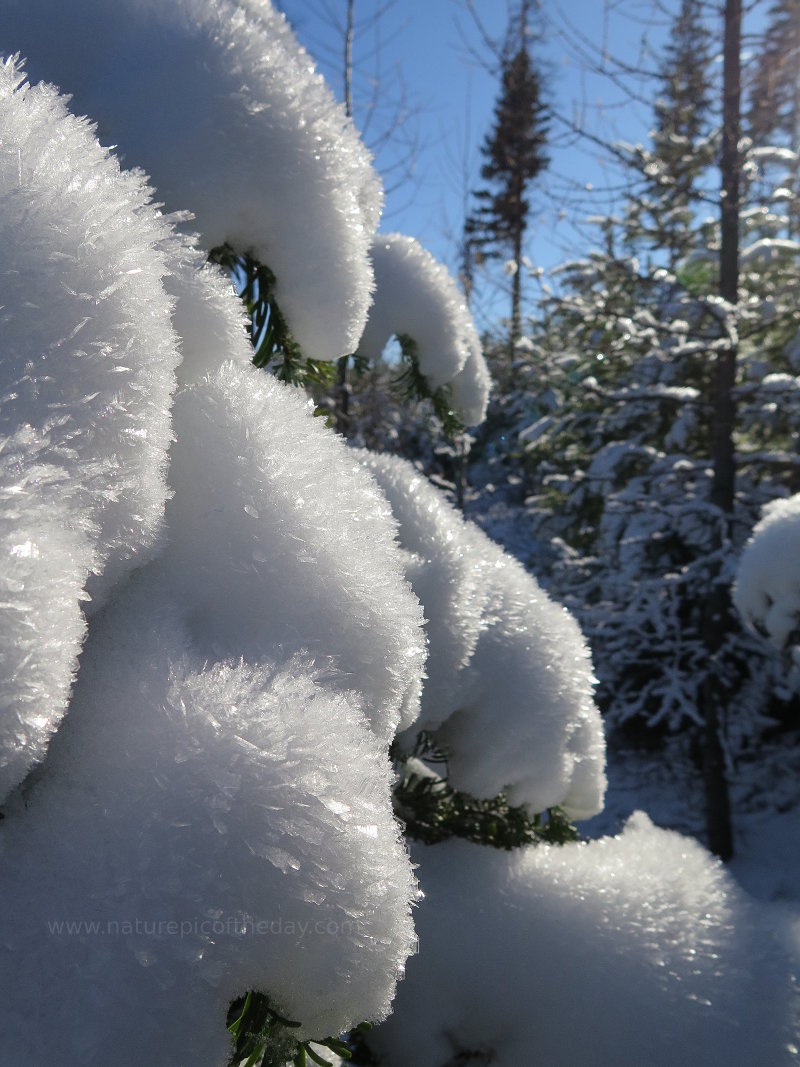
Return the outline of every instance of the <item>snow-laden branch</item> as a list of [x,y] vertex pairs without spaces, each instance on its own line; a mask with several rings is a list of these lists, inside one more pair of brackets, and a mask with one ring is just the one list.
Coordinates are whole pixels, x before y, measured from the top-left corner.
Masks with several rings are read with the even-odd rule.
[[755,527],[740,559],[733,594],[734,603],[745,622],[762,632],[780,649],[796,638],[800,620],[800,494],[786,499],[776,500],[765,506],[760,520]]
[[[647,1063],[659,1067],[672,1067],[676,1059],[692,1067],[707,1063],[790,1064],[796,1035],[791,977],[795,965],[769,923],[724,868],[695,841],[658,828],[641,812],[632,815],[621,834],[581,844],[529,847],[505,853],[460,841],[413,848],[425,896],[417,912],[423,953],[411,960],[391,1018],[368,1039],[386,1067],[438,1067],[442,1064],[471,1061],[506,1065]],[[565,1016],[564,1004],[574,1005],[576,1015]]]
[[[151,206],[142,175],[125,174],[49,87],[26,88],[13,62],[1,68],[0,220],[3,230],[0,300],[4,309],[3,409],[0,425],[0,545],[6,561],[0,622],[3,698],[0,740],[6,789],[17,784],[35,760],[42,766],[4,799],[0,979],[6,991],[0,1021],[0,1062],[104,1062],[112,1048],[118,1065],[225,1061],[229,1052],[225,1018],[230,1001],[249,988],[261,989],[316,1037],[385,1015],[415,938],[410,910],[417,888],[391,807],[388,741],[416,715],[425,652],[420,607],[406,583],[388,503],[340,440],[327,432],[300,395],[251,367],[241,306],[228,281]],[[79,607],[91,570],[105,604],[89,618],[77,681],[71,683],[87,626]],[[30,1010],[44,995],[52,1005],[46,1028],[30,1026]],[[179,348],[184,359],[174,419],[169,418]],[[69,696],[66,728],[53,732]]]
[[381,235],[376,238],[372,251],[376,285],[374,300],[360,346],[359,353],[377,360],[392,335],[407,335],[415,341],[420,371],[433,391],[447,385],[456,412],[467,426],[474,426],[484,420],[488,400],[490,380],[477,333],[464,297],[449,272],[412,238],[398,234]]
[[354,350],[364,326],[372,287],[369,248],[380,217],[382,193],[369,156],[353,125],[293,35],[283,15],[266,0],[183,0],[179,4],[157,0],[81,0],[66,5],[58,0],[10,0],[0,6],[0,39],[5,50],[19,50],[28,55],[31,77],[51,80],[73,96],[72,108],[97,120],[102,141],[119,146],[125,165],[144,167],[170,210],[192,210],[206,250],[226,242],[239,251],[249,251],[270,267],[277,279],[275,295],[302,350],[310,357],[329,360]]
[[41,756],[64,711],[84,627],[79,602],[91,594],[97,606],[124,574],[151,557],[161,541],[167,449],[171,433],[169,410],[179,352],[170,317],[171,303],[160,282],[168,269],[171,227],[150,204],[150,192],[142,176],[125,172],[94,140],[92,126],[71,116],[52,88],[29,88],[17,61],[0,64],[0,246],[3,355],[0,364],[0,486],[4,567],[0,613],[0,800]]
[[389,500],[399,524],[399,540],[407,555],[407,575],[422,603],[428,623],[430,650],[420,718],[412,729],[430,729],[449,753],[450,780],[454,787],[488,798],[505,789],[511,803],[527,805],[533,813],[560,804],[575,818],[587,818],[601,809],[605,787],[605,749],[602,724],[592,696],[594,679],[588,650],[572,615],[549,599],[523,567],[453,509],[439,492],[407,462],[391,456],[360,453],[362,462],[372,471]]

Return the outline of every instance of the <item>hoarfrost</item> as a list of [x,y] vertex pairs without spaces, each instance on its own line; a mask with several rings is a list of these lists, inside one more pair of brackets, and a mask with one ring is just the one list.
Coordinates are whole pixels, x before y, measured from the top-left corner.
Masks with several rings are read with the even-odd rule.
[[[143,176],[124,174],[92,138],[92,127],[69,116],[51,87],[22,87],[17,63],[1,68],[3,101],[2,184],[4,338],[0,542],[4,555],[1,737],[6,787],[15,785],[43,751],[66,701],[86,625],[79,604],[89,570],[97,573],[96,598],[67,717],[55,734],[39,773],[29,776],[4,804],[0,974],[6,996],[0,1033],[0,1061],[107,1063],[109,1047],[120,1064],[223,1061],[229,1050],[224,1016],[231,1000],[251,987],[265,990],[312,1034],[338,1031],[363,1018],[384,1016],[415,937],[409,911],[416,887],[391,809],[387,742],[416,712],[424,653],[420,608],[404,579],[387,502],[341,441],[326,432],[299,394],[251,368],[241,309],[229,283],[151,207]],[[185,362],[173,426],[168,418],[180,343]],[[162,537],[166,450],[174,428],[166,533]],[[52,1007],[46,1027],[30,1027],[30,1006],[45,997]]]
[[172,454],[171,481],[177,493],[168,506],[170,543],[166,559],[182,599],[191,604],[195,640],[213,655],[257,654],[260,649],[281,647],[287,655],[300,650],[326,663],[341,689],[359,692],[376,734],[387,746],[398,726],[407,727],[417,714],[425,650],[420,607],[403,577],[401,559],[394,543],[395,525],[384,497],[341,442],[313,417],[305,396],[250,366],[226,363],[216,374],[179,394],[175,407],[176,443]]
[[695,1067],[711,1063],[791,1065],[797,1037],[797,996],[792,977],[796,962],[788,958],[771,927],[770,912],[750,902],[723,867],[695,841],[655,827],[643,813],[634,814],[619,837],[558,847],[536,846],[505,853],[458,841],[413,849],[425,895],[417,919],[423,952],[410,962],[391,1018],[368,1038],[388,1067],[412,1062],[418,1067],[435,1067],[479,1051],[496,1067],[515,1067],[533,1062],[553,1064],[642,1063],[670,1067],[677,1061]]
[[[141,573],[92,626],[68,718],[52,742],[44,774],[6,808],[0,930],[4,999],[0,1054],[3,1063],[46,1062],[57,1056],[71,1063],[106,1064],[109,1047],[120,1065],[226,1062],[229,1051],[224,1019],[229,1003],[248,989],[266,990],[283,1012],[302,1021],[307,1037],[338,1031],[367,1017],[384,1018],[406,958],[416,944],[409,906],[417,892],[390,803],[390,767],[355,698],[342,693],[337,679],[307,657],[272,659],[210,661],[194,640],[184,604],[157,563]],[[30,1005],[46,995],[50,1004],[47,1027],[30,1027]]]
[[167,270],[169,225],[150,204],[150,191],[141,175],[123,172],[93,138],[93,126],[72,116],[49,86],[29,87],[17,60],[0,64],[0,202],[3,350],[0,366],[0,487],[5,568],[0,646],[3,680],[0,701],[0,799],[43,756],[48,738],[63,714],[83,630],[78,604],[87,589],[98,604],[129,570],[151,557],[161,541],[167,449],[171,433],[169,411],[179,354],[170,319],[171,304],[160,283]]
[[373,246],[372,255],[376,284],[376,293],[359,349],[360,353],[377,360],[392,335],[409,335],[416,343],[420,370],[433,390],[450,384],[452,398],[459,414],[468,426],[477,425],[485,417],[491,380],[481,350],[480,342],[465,300],[448,271],[412,238],[397,234],[380,234]]
[[399,541],[408,554],[407,574],[426,614],[430,647],[421,716],[415,727],[431,730],[448,751],[452,786],[486,797],[505,789],[512,803],[525,804],[535,813],[560,803],[576,818],[587,818],[601,809],[605,786],[605,749],[601,719],[592,699],[593,677],[589,652],[576,623],[565,609],[552,602],[523,567],[453,509],[439,492],[407,462],[391,456],[360,453],[362,462],[372,471],[387,496],[399,524]]
[[0,7],[0,36],[4,48],[27,51],[31,76],[53,81],[73,97],[72,108],[96,118],[103,141],[118,145],[125,165],[144,167],[170,210],[192,210],[206,249],[228,242],[239,251],[252,251],[276,274],[276,297],[302,350],[317,359],[332,359],[355,350],[365,322],[373,282],[368,250],[380,216],[382,193],[366,147],[281,15],[267,0],[185,0],[177,4],[155,0],[82,0],[68,5],[55,0],[9,0]]

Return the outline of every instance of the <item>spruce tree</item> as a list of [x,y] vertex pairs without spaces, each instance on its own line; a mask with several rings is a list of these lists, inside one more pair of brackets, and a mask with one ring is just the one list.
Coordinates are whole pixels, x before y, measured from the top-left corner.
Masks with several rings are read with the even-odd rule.
[[787,141],[792,148],[796,148],[800,132],[800,0],[774,0],[768,12],[768,22],[761,44],[750,88],[750,103],[747,116],[748,131],[754,142],[763,144],[776,138]]
[[703,194],[703,178],[713,163],[715,148],[714,139],[710,132],[710,117],[712,109],[712,89],[710,74],[712,44],[711,35],[703,20],[701,0],[682,0],[680,10],[673,24],[660,68],[661,90],[655,104],[655,123],[653,133],[653,150],[660,164],[648,174],[648,201],[655,201],[655,211],[651,207],[653,233],[652,238],[653,247],[668,250],[670,269],[688,251],[692,233],[692,216]]
[[485,256],[496,257],[509,253],[513,263],[511,323],[511,346],[519,339],[521,330],[521,266],[523,242],[529,215],[528,186],[548,164],[545,148],[548,130],[548,111],[542,99],[540,77],[529,50],[528,33],[528,1],[523,0],[513,23],[502,59],[501,92],[495,110],[494,125],[481,150],[485,160],[480,175],[488,184],[474,193],[479,206],[467,224],[472,246]]

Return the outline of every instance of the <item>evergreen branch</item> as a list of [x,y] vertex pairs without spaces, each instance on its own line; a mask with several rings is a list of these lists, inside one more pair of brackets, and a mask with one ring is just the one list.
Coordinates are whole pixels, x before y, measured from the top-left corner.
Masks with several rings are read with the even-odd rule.
[[446,384],[433,390],[420,368],[417,345],[413,338],[406,334],[397,334],[397,340],[400,345],[403,366],[394,383],[400,387],[407,401],[429,400],[437,417],[441,422],[443,431],[448,440],[452,442],[461,434],[465,432],[465,426],[456,411],[450,388]]
[[424,731],[419,734],[412,753],[415,758],[443,766],[444,775],[433,777],[418,774],[407,768],[408,755],[393,751],[393,757],[401,774],[393,795],[397,813],[404,823],[407,836],[430,845],[455,837],[505,850],[542,843],[561,844],[578,839],[577,831],[561,808],[554,807],[543,813],[531,815],[525,807],[510,804],[504,792],[492,798],[478,798],[454,789],[447,780],[447,756],[438,746],[433,736]]

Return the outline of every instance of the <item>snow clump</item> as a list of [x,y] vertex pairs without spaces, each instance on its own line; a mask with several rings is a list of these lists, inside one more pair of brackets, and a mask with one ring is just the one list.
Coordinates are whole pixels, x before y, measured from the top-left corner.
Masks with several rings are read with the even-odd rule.
[[399,523],[399,540],[406,554],[406,573],[425,610],[430,646],[421,715],[412,730],[429,729],[449,753],[450,782],[455,788],[488,798],[504,790],[513,804],[525,804],[534,814],[560,804],[576,819],[589,818],[602,809],[605,786],[605,745],[601,717],[593,701],[594,680],[589,650],[572,615],[551,600],[519,563],[463,518],[410,463],[395,457],[360,452],[361,460],[377,479]]
[[798,999],[792,976],[795,966],[778,943],[767,916],[740,890],[723,866],[692,839],[656,828],[642,812],[633,815],[620,836],[561,846],[540,845],[507,852],[456,841],[412,848],[425,896],[416,915],[422,951],[410,962],[390,1019],[371,1034],[368,1041],[387,1067],[411,1063],[423,1067],[473,1060],[508,1067],[531,1063],[599,1065],[634,1063],[665,1067],[704,1067],[708,1063],[789,1065],[796,1062]]
[[467,426],[478,425],[485,417],[490,385],[490,380],[477,333],[463,295],[445,267],[437,261],[413,238],[398,234],[380,234],[373,245],[372,256],[376,285],[374,300],[358,352],[374,360],[379,359],[385,346],[392,336],[407,335],[415,342],[420,370],[432,391],[447,385],[456,411]]
[[745,622],[762,632],[780,649],[797,637],[800,617],[800,494],[788,498],[772,501],[765,506],[740,559],[733,594],[734,603]]
[[[262,990],[310,1036],[338,1032],[365,1018],[384,1018],[415,938],[410,911],[418,891],[392,810],[388,741],[416,714],[425,652],[420,607],[404,578],[390,507],[342,441],[327,432],[299,394],[251,367],[241,305],[227,280],[151,206],[143,176],[124,174],[49,86],[26,87],[15,60],[4,65],[0,203],[6,268],[1,275],[7,328],[0,449],[0,547],[5,552],[2,745],[7,789],[2,822],[0,981],[6,990],[0,1032],[0,1062],[107,1063],[109,1047],[120,1064],[224,1063],[230,1051],[225,1019],[230,1001],[252,988]],[[91,571],[102,583],[87,621],[79,609]],[[31,1005],[50,1004],[47,1027],[30,1026]],[[185,361],[172,422],[169,415],[180,349]],[[47,744],[69,697],[69,712]]]
[[304,354],[327,361],[354,351],[364,327],[372,288],[369,249],[383,206],[380,182],[356,129],[294,36],[284,16],[266,0],[182,0],[173,4],[155,0],[75,0],[8,0],[0,6],[0,39],[3,49],[27,52],[31,77],[51,80],[72,96],[72,110],[95,118],[103,143],[118,145],[124,164],[145,169],[169,209],[192,212],[206,250],[227,242],[238,252],[251,251],[277,278],[275,295]]
[[126,573],[152,556],[161,543],[167,450],[171,436],[170,407],[179,353],[171,322],[171,302],[161,283],[168,269],[170,225],[151,205],[151,193],[142,175],[120,171],[117,161],[97,144],[91,124],[70,115],[52,87],[27,85],[21,63],[11,58],[0,66],[0,203],[3,346],[0,364],[0,540],[6,562],[0,601],[0,800],[42,756],[49,738],[63,715],[84,628],[78,601],[102,601]]

